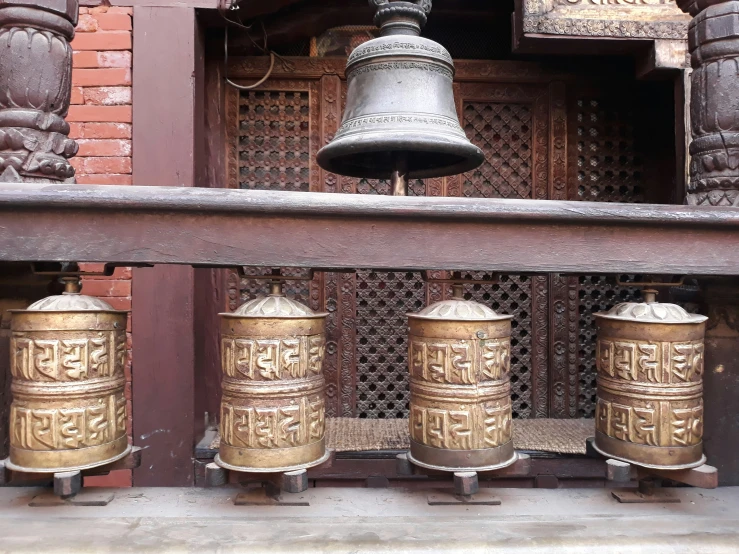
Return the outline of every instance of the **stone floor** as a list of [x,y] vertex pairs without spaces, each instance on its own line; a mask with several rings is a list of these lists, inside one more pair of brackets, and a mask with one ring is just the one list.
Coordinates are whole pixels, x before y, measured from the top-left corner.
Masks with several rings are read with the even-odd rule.
[[470,553],[639,553],[739,553],[739,488],[724,488],[709,491],[685,488],[669,490],[682,500],[676,504],[618,504],[607,489],[497,489],[493,492],[502,500],[501,506],[428,506],[427,498],[431,491],[408,491],[397,489],[313,488],[297,496],[310,506],[234,506],[233,500],[239,489],[181,489],[165,488],[117,489],[115,499],[106,507],[59,506],[55,507],[29,507],[29,502],[40,490],[29,488],[0,488],[0,552],[26,553],[181,552],[257,553],[350,552],[358,554],[380,552],[417,553],[421,552]]

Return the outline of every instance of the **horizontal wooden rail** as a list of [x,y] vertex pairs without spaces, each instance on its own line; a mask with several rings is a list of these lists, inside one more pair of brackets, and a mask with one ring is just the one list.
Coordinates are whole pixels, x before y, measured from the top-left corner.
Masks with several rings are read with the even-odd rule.
[[739,210],[728,208],[524,200],[404,197],[160,187],[0,184],[0,261],[53,261],[112,262],[122,264],[189,264],[203,266],[286,266],[324,268],[459,269],[530,273],[665,273],[695,275],[739,275]]

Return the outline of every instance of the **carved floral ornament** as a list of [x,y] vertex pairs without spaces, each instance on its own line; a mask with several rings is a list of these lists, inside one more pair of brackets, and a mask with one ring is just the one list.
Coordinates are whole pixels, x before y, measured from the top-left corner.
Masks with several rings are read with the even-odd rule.
[[70,104],[71,88],[72,50],[69,41],[74,37],[74,26],[77,22],[78,2],[74,0],[63,2],[44,0],[35,3],[5,0],[0,2],[0,41],[4,46],[0,52],[0,67],[14,69],[0,72],[0,173],[6,181],[55,181],[73,178],[74,170],[67,160],[77,153],[77,144],[68,138],[69,126],[64,120]]
[[690,17],[682,12],[674,0],[523,0],[523,32],[534,34],[659,39],[686,40]]

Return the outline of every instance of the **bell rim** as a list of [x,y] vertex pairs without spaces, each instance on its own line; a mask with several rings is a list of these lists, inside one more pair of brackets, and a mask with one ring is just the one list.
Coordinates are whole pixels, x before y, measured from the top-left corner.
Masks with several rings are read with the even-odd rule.
[[[421,170],[408,169],[408,179],[424,179],[458,175],[475,169],[484,163],[485,157],[481,149],[462,136],[451,136],[438,133],[408,130],[394,131],[394,136],[389,137],[380,131],[372,131],[385,139],[382,145],[362,149],[361,154],[396,152],[416,152],[428,154],[448,154],[452,145],[459,150],[453,153],[464,157],[461,161],[452,165]],[[320,149],[316,155],[316,163],[324,170],[336,174],[355,178],[384,179],[390,179],[390,172],[366,172],[353,171],[351,167],[345,168],[337,165],[334,161],[348,155],[360,153],[357,147],[352,145],[360,135],[354,134],[349,136],[337,137],[330,143]],[[402,148],[401,139],[410,136],[416,138],[423,136],[437,138],[444,138],[443,142],[429,143],[437,148],[414,149]],[[392,145],[397,142],[397,146]],[[371,133],[367,132],[365,136]]]

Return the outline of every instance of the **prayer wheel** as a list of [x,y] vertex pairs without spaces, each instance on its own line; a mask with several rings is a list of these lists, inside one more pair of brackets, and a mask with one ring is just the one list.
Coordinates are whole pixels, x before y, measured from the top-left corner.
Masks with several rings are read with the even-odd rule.
[[510,384],[510,340],[512,316],[499,314],[484,305],[462,299],[462,285],[454,285],[454,295],[452,299],[436,303],[415,314],[409,314],[410,430],[411,443],[409,457],[410,462],[425,468],[449,471],[480,471],[498,469],[513,464],[517,459],[512,440],[512,416]]
[[325,344],[325,313],[315,313],[309,308],[284,296],[281,282],[272,282],[269,296],[255,299],[244,304],[234,312],[221,314],[222,364],[221,440],[216,463],[226,469],[247,472],[281,472],[307,468],[323,463],[330,456],[325,446],[325,382],[322,372]]
[[595,314],[597,325],[597,392],[595,448],[606,456],[649,468],[668,469],[681,469],[699,466],[705,462],[702,449],[703,415],[703,383],[705,316],[687,313],[681,306],[655,302],[655,291],[645,290],[643,303],[632,302],[619,304],[609,311]]
[[24,310],[12,310],[10,351],[13,399],[10,410],[10,449],[7,467],[16,471],[46,473],[87,469],[116,461],[130,452],[126,431],[127,414],[124,369],[126,358],[126,312],[114,310],[109,304],[96,298],[79,294],[77,277],[66,280],[67,292],[40,300]]

